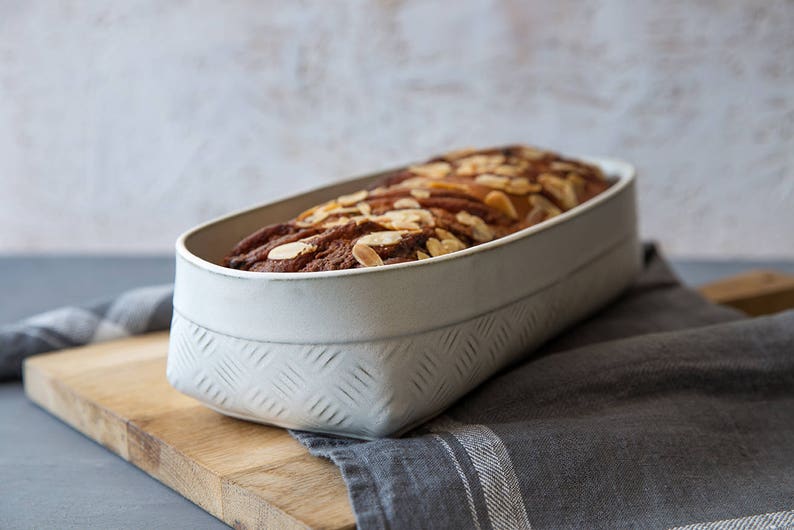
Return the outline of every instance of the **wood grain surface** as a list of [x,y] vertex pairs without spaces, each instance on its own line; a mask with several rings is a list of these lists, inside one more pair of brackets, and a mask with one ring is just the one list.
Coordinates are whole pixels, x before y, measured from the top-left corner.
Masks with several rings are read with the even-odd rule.
[[312,456],[283,429],[260,425],[225,417],[208,409],[171,388],[164,377],[168,335],[163,332],[34,357],[25,362],[25,391],[32,400],[56,416],[183,495],[216,517],[237,528],[351,528],[355,522],[339,470],[328,461]]
[[[229,418],[214,412],[171,388],[165,379],[165,369],[168,335],[163,332],[32,357],[25,364],[24,380],[26,393],[37,404],[235,528],[351,528],[356,524],[339,470],[328,461],[312,456],[284,430]],[[794,277],[771,272],[756,271],[703,286],[700,291],[710,299],[758,314],[773,312],[794,306]]]

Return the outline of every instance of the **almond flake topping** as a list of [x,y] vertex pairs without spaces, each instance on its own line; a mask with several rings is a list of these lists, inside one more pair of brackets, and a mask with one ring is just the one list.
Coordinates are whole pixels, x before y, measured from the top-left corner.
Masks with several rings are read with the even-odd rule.
[[416,256],[417,254],[417,260],[421,260],[430,258],[431,256],[424,252],[420,250],[417,250]]
[[[554,217],[561,214],[563,212],[552,202],[542,195],[529,195],[529,203],[533,210],[538,210],[546,215],[546,217]],[[529,215],[533,215],[531,211]]]
[[584,195],[586,187],[586,181],[579,174],[573,173],[568,173],[567,180],[571,183],[574,188],[575,192],[577,196]]
[[502,176],[515,177],[520,173],[520,167],[513,165],[500,165],[493,170],[494,174]]
[[296,221],[296,225],[302,227],[307,227],[321,222],[331,214],[328,211],[320,209],[315,211],[301,220]]
[[429,238],[426,243],[427,249],[430,255],[434,257],[443,255],[449,252],[443,247],[443,246],[439,240],[435,238]]
[[527,214],[526,218],[526,222],[530,227],[541,222],[548,218],[546,211],[541,208],[535,207]]
[[535,183],[531,183],[527,178],[519,177],[511,180],[505,188],[505,191],[510,194],[519,195],[525,195],[529,193],[534,193],[542,191],[542,185]]
[[272,260],[285,260],[294,258],[306,253],[315,251],[317,248],[316,246],[299,241],[292,242],[277,246],[270,250],[267,257]]
[[400,242],[404,233],[401,231],[379,231],[370,233],[359,238],[357,242],[363,244],[371,246],[387,246],[394,245]]
[[369,245],[359,242],[357,242],[352,249],[352,253],[357,262],[363,266],[367,267],[382,266],[383,262],[379,255]]
[[456,215],[456,220],[461,223],[472,228],[472,238],[479,242],[484,242],[492,240],[494,238],[494,234],[490,227],[486,224],[484,220],[477,216],[471,214],[465,211],[459,211]]
[[397,209],[417,209],[421,208],[421,204],[414,199],[405,197],[399,199],[394,202],[393,207]]
[[326,212],[340,206],[336,201],[330,201],[317,206],[316,206],[304,211],[297,216],[297,220],[303,220],[316,214],[319,212]]
[[473,226],[479,223],[485,223],[482,219],[464,210],[460,210],[456,215],[456,220],[461,223],[468,226]]
[[333,227],[340,226],[347,224],[351,219],[345,216],[341,216],[337,218],[337,219],[323,223],[323,228],[329,228]]
[[520,155],[530,160],[537,160],[541,159],[545,157],[547,153],[541,150],[526,146],[522,146],[519,150]]
[[582,168],[573,163],[558,161],[553,161],[550,163],[550,167],[552,170],[577,172],[581,170]]
[[360,191],[347,195],[343,195],[337,198],[338,203],[343,206],[351,206],[362,201],[366,199],[368,195],[368,190],[360,190]]
[[472,228],[472,236],[476,241],[481,242],[485,242],[493,240],[495,236],[494,232],[491,229],[487,224],[483,223],[482,225],[474,225]]
[[426,184],[428,188],[440,189],[459,190],[466,192],[468,192],[470,188],[466,184],[457,182],[445,181],[431,181]]
[[538,181],[544,190],[554,198],[558,200],[562,207],[566,210],[570,209],[578,205],[578,200],[574,186],[570,181],[547,173],[543,173],[538,177]]
[[395,187],[404,188],[423,188],[428,186],[429,182],[427,178],[423,177],[412,177],[402,181],[398,184],[395,185]]
[[482,174],[475,177],[474,181],[479,184],[492,188],[502,190],[506,188],[510,182],[510,179],[504,176],[500,176],[486,173],[487,174]]
[[473,155],[459,160],[459,164],[456,170],[456,174],[463,176],[470,176],[491,171],[504,163],[505,157],[500,154],[495,155]]
[[447,253],[458,251],[467,248],[465,244],[463,244],[460,240],[456,239],[445,239],[441,241],[442,246]]
[[425,199],[430,197],[431,195],[429,191],[424,189],[411,189],[410,194],[414,197],[418,199]]
[[497,209],[512,219],[517,219],[518,215],[514,206],[508,196],[503,192],[495,190],[488,193],[484,199],[484,203],[492,207]]
[[370,205],[368,203],[364,202],[360,202],[356,204],[356,206],[359,212],[364,215],[370,215],[372,210]]
[[453,234],[450,232],[441,228],[436,228],[436,233],[441,240],[442,247],[449,252],[460,250],[467,248],[466,244],[464,243]]
[[419,230],[423,225],[430,226],[435,226],[435,220],[432,214],[428,210],[422,209],[403,209],[401,210],[394,210],[388,211],[377,217],[372,218],[373,221],[384,226],[390,226],[398,230]]
[[448,175],[451,170],[450,164],[446,162],[433,162],[431,163],[409,167],[409,170],[414,173],[421,176],[434,179],[439,179]]
[[448,231],[442,228],[436,228],[435,231],[437,235],[441,240],[448,239],[457,239],[455,235]]

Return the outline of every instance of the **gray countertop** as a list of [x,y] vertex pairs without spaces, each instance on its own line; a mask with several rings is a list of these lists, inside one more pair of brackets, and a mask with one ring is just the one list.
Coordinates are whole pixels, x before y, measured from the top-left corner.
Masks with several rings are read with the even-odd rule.
[[[0,528],[103,528],[167,528],[171,529],[224,528],[224,524],[168,488],[32,404],[25,398],[20,383],[0,383]],[[171,257],[98,257],[0,257],[0,325],[10,323],[33,314],[67,304],[82,304],[95,299],[111,297],[129,288],[170,282],[174,273]],[[676,261],[673,266],[685,282],[695,285],[754,268],[774,269],[794,273],[794,262]]]

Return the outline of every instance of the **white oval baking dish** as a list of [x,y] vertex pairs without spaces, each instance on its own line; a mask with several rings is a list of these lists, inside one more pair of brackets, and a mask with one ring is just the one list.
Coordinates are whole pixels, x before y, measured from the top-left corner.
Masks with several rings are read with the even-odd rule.
[[589,201],[550,220],[499,239],[458,252],[420,261],[373,268],[307,273],[269,273],[234,270],[219,265],[224,255],[236,242],[265,224],[280,222],[315,204],[363,188],[384,173],[352,180],[217,219],[186,232],[177,240],[174,308],[167,367],[167,379],[178,390],[227,415],[279,426],[366,438],[396,435],[435,415],[498,370],[518,359],[562,329],[598,309],[629,285],[640,268],[633,166],[618,160],[588,158],[616,181],[609,189]]

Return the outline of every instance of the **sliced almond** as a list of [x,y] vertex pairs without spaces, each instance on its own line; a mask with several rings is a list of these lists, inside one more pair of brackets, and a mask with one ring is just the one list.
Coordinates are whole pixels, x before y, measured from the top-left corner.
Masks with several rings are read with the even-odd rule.
[[467,248],[467,245],[454,235],[450,232],[441,228],[436,228],[436,233],[441,240],[442,246],[450,252]]
[[323,223],[322,227],[327,228],[345,225],[351,221],[350,217],[345,216],[341,216],[336,219]]
[[306,227],[314,225],[320,223],[330,215],[329,211],[321,210],[316,210],[311,214],[301,220],[296,221],[296,225],[302,227]]
[[[322,213],[332,214],[353,213],[359,213],[360,211],[358,205],[354,206],[346,207],[338,206],[332,209],[327,210],[323,210]],[[364,204],[363,202],[358,204]]]
[[528,197],[528,200],[533,209],[539,209],[547,213],[547,217],[553,217],[561,214],[563,210],[561,210],[544,196],[535,194]]
[[472,237],[475,241],[482,242],[490,241],[494,238],[494,234],[490,227],[486,224],[484,220],[477,216],[471,214],[465,211],[459,211],[456,215],[456,220],[461,223],[472,228]]
[[267,257],[272,260],[283,260],[295,258],[303,254],[315,251],[318,248],[314,245],[299,241],[292,242],[277,246],[270,250]]
[[424,177],[435,179],[439,179],[448,175],[451,170],[450,164],[446,162],[433,162],[431,163],[408,167],[411,172]]
[[492,172],[497,175],[511,177],[515,177],[520,174],[521,170],[518,166],[510,164],[504,164],[497,167]]
[[456,168],[456,174],[463,176],[472,176],[477,174],[489,172],[504,163],[505,157],[499,153],[495,155],[475,155],[464,158],[458,161],[458,165]]
[[394,245],[400,242],[403,235],[403,231],[377,231],[365,235],[359,238],[357,242],[360,243],[371,246],[387,246]]
[[396,230],[415,231],[421,231],[421,225],[416,222],[410,221],[394,221],[391,223],[391,227]]
[[503,190],[510,183],[510,179],[508,177],[495,175],[493,174],[487,173],[476,176],[474,180],[477,184],[483,185],[491,188]]
[[538,176],[538,181],[546,192],[559,201],[560,205],[566,210],[570,209],[578,205],[578,199],[573,184],[569,181],[556,176],[545,173]]
[[306,210],[300,213],[296,218],[299,222],[309,217],[315,212],[318,210],[318,207],[313,207],[311,208]]
[[537,224],[543,221],[549,217],[548,212],[542,208],[538,207],[534,207],[526,216],[526,223],[530,226]]
[[430,258],[431,256],[424,252],[420,250],[419,249],[416,253],[418,261],[419,260],[421,260]]
[[351,194],[341,196],[336,199],[338,203],[343,206],[351,206],[362,201],[366,199],[369,194],[367,190],[361,190]]
[[584,196],[586,188],[586,182],[584,178],[578,174],[574,173],[568,173],[567,179],[573,186],[577,199]]
[[360,202],[356,204],[356,206],[359,212],[364,215],[370,215],[372,210],[370,205],[368,203],[364,202]]
[[523,157],[530,160],[539,160],[544,158],[548,153],[544,151],[536,148],[526,146],[522,146],[519,150],[519,154]]
[[380,266],[384,263],[376,251],[366,244],[359,241],[352,247],[352,253],[357,262],[363,266],[368,267]]
[[454,239],[445,239],[441,241],[442,246],[447,253],[453,252],[467,248],[465,244],[456,238]]
[[414,197],[418,199],[424,199],[428,198],[432,195],[431,194],[428,190],[422,189],[411,189],[410,194]]
[[318,212],[324,212],[339,207],[339,204],[334,200],[313,207],[304,211],[297,216],[297,220],[303,220],[313,215]]
[[438,239],[434,238],[429,238],[426,243],[427,249],[431,256],[435,257],[443,255],[447,253],[446,249],[444,247]]
[[405,197],[406,198],[401,198],[397,200],[392,204],[395,209],[417,209],[421,208],[421,204],[414,199]]
[[436,235],[442,240],[447,239],[457,239],[455,235],[448,231],[442,228],[436,228],[435,231]]
[[559,161],[552,161],[550,164],[550,168],[553,170],[571,172],[576,172],[581,171],[581,167],[575,164],[567,162]]
[[395,185],[395,187],[404,188],[423,188],[428,186],[431,181],[424,177],[413,177],[404,180],[399,183]]
[[429,188],[441,189],[458,190],[466,192],[470,190],[469,186],[463,183],[446,181],[430,181],[425,185]]
[[462,224],[469,226],[473,226],[480,223],[485,223],[482,219],[464,210],[460,210],[456,215],[456,220]]
[[386,222],[395,225],[407,223],[416,223],[427,226],[435,226],[435,219],[429,211],[424,209],[403,209],[399,210],[392,210],[385,212],[380,216],[373,219],[375,222],[382,223]]
[[530,182],[527,178],[520,177],[511,180],[504,189],[507,193],[517,195],[525,195],[529,193],[536,193],[542,191],[542,186],[539,184]]
[[518,217],[516,210],[509,197],[503,191],[494,190],[487,194],[484,199],[484,203],[499,210],[512,219],[517,219]]
[[472,228],[472,238],[476,241],[481,242],[485,242],[490,241],[494,239],[495,235],[491,229],[487,224],[483,223],[482,224],[474,225]]

